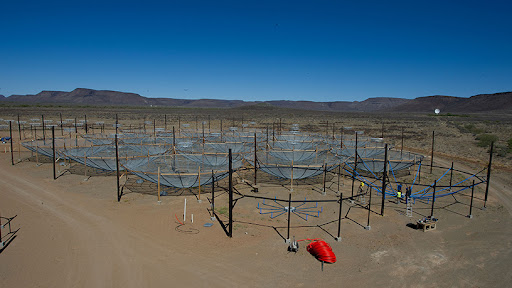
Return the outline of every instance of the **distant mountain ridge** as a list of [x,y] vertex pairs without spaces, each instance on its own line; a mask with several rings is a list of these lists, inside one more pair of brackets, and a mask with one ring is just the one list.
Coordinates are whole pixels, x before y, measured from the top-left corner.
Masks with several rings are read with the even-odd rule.
[[468,98],[438,95],[421,97],[410,99],[382,97],[369,98],[363,101],[338,101],[326,102],[304,101],[275,100],[271,101],[253,101],[210,99],[147,98],[135,93],[78,88],[70,92],[60,91],[43,91],[34,95],[12,95],[8,97],[0,96],[0,101],[4,102],[85,105],[110,106],[155,106],[197,108],[233,108],[256,105],[261,106],[323,111],[350,112],[430,112],[437,108],[444,112],[480,112],[497,111],[512,112],[512,92],[476,95]]

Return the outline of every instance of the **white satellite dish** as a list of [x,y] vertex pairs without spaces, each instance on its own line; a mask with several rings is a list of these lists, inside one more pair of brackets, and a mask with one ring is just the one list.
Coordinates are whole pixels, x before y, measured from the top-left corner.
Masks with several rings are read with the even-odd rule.
[[435,109],[435,111],[434,111],[436,115],[440,113],[440,109]]

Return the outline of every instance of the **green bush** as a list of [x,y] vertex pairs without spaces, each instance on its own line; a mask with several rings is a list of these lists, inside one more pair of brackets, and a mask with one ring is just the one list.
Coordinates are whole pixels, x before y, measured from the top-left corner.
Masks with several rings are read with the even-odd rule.
[[476,137],[476,140],[478,140],[478,141],[477,145],[480,147],[486,147],[490,146],[492,142],[495,142],[499,140],[499,137],[495,135],[491,134],[481,134]]

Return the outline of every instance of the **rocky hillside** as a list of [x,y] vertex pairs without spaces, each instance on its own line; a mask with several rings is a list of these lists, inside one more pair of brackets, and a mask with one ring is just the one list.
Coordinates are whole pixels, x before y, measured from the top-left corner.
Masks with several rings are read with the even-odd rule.
[[138,94],[114,91],[78,88],[70,92],[58,91],[43,91],[35,95],[12,95],[8,97],[0,96],[1,102],[27,103],[64,104],[110,106],[156,106],[198,108],[231,108],[258,105],[264,107],[273,107],[299,109],[323,111],[350,112],[431,112],[437,108],[446,113],[448,112],[465,113],[495,111],[512,112],[512,92],[478,95],[467,98],[438,95],[434,96],[420,97],[413,99],[392,98],[378,97],[355,102],[343,101],[324,102],[304,101],[286,101],[282,100],[254,102],[248,102],[241,100],[195,99],[153,98],[144,97]]

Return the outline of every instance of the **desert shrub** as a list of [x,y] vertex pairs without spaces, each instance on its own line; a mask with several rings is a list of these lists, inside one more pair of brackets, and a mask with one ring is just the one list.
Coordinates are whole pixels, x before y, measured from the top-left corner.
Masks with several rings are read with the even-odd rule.
[[479,134],[476,138],[478,141],[477,145],[480,147],[486,147],[490,146],[492,142],[495,142],[499,140],[499,137],[493,134],[487,134],[483,133],[485,134]]
[[474,124],[467,124],[465,125],[464,126],[464,130],[468,132],[477,135],[475,134],[480,134],[484,132],[484,130],[475,126]]
[[508,150],[507,146],[498,144],[498,145],[495,146],[496,155],[500,157],[506,157],[508,152]]
[[508,138],[507,144],[508,152],[512,153],[512,138],[510,138],[509,140]]

